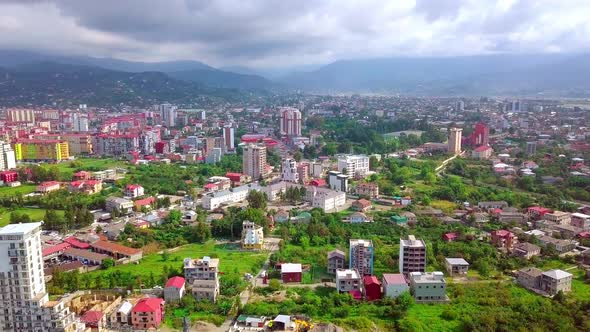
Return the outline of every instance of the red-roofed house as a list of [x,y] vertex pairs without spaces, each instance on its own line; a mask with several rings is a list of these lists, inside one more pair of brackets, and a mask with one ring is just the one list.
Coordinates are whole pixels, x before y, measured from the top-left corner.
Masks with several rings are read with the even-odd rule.
[[204,186],[204,190],[207,192],[212,192],[218,190],[218,188],[217,184],[213,183],[209,183],[205,185]]
[[403,274],[392,274],[385,273],[383,276],[383,286],[384,296],[395,298],[405,292],[409,291],[409,286],[407,281]]
[[179,301],[184,294],[185,290],[185,279],[182,277],[176,276],[169,279],[166,284],[164,290],[164,297],[165,301]]
[[128,197],[135,198],[139,197],[144,195],[144,189],[141,185],[135,184],[130,184],[126,186],[125,190],[124,195]]
[[232,185],[237,186],[251,182],[252,180],[250,176],[240,173],[235,173],[229,172],[225,174],[225,177],[229,178],[232,183]]
[[312,186],[318,187],[322,187],[326,186],[326,181],[323,179],[315,179],[310,182]]
[[497,230],[491,232],[491,238],[492,244],[498,248],[504,249],[508,252],[512,252],[514,245],[518,243],[518,239],[515,234],[509,231],[505,230]]
[[141,199],[134,201],[134,207],[136,211],[141,211],[142,208],[145,207],[150,210],[156,201],[157,200],[153,197],[146,197],[148,198]]
[[43,260],[45,261],[50,260],[59,256],[62,255],[65,250],[71,247],[72,246],[68,243],[64,242],[53,246],[44,248],[42,251]]
[[78,181],[90,180],[92,176],[93,175],[89,172],[85,171],[80,171],[73,174],[73,180]]
[[480,160],[485,159],[489,159],[493,153],[493,149],[489,146],[488,146],[483,145],[476,148],[472,151],[472,158]]
[[446,242],[452,242],[458,239],[459,235],[456,233],[453,232],[449,233],[443,234],[442,239]]
[[105,323],[105,316],[103,312],[101,311],[97,311],[91,310],[93,311],[88,311],[84,313],[80,319],[84,324],[85,322],[86,327],[90,327],[92,332],[94,332],[101,331],[103,327],[104,329]]
[[79,240],[72,236],[73,237],[66,238],[64,241],[69,244],[73,247],[79,249],[88,249],[90,248],[90,244]]
[[376,276],[364,276],[363,279],[364,286],[365,292],[365,298],[368,302],[369,301],[377,300],[381,298],[381,286]]
[[36,187],[36,191],[40,193],[47,193],[59,190],[60,188],[60,183],[56,181],[45,181],[47,182],[43,182]]
[[372,206],[371,202],[365,199],[360,199],[358,200],[353,202],[351,205],[352,208],[357,211],[364,212],[370,209]]
[[132,319],[132,324],[135,329],[140,329],[145,330],[153,328],[158,328],[161,324],[164,314],[164,300],[160,298],[143,298],[133,307],[131,315]]
[[84,180],[82,181],[74,181],[70,183],[68,189],[70,193],[75,193],[73,192],[88,194],[92,194],[100,192],[102,189],[102,182],[97,180]]
[[0,181],[1,181],[5,183],[11,183],[17,181],[18,177],[18,173],[15,171],[4,171],[0,172]]
[[550,209],[538,206],[528,207],[527,211],[529,218],[534,220],[538,220],[542,219],[545,214],[550,213],[553,211]]

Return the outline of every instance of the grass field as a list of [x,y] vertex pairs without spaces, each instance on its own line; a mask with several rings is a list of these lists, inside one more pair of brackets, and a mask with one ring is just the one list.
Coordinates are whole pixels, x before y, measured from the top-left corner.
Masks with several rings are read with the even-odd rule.
[[19,193],[23,195],[25,195],[34,192],[36,189],[36,185],[29,184],[25,184],[18,187],[6,187],[4,186],[0,187],[0,196],[10,196],[15,195]]
[[81,158],[73,161],[67,161],[51,165],[57,167],[63,177],[68,179],[72,177],[74,173],[78,170],[97,171],[118,167],[124,167],[127,165],[125,161],[110,159]]
[[451,212],[457,208],[457,205],[453,202],[448,201],[444,200],[433,200],[430,205],[434,208],[442,210],[447,213]]
[[[13,210],[6,209],[4,208],[0,208],[0,226],[4,226],[10,223],[10,213],[14,211],[21,213],[24,213],[28,214],[32,221],[40,221],[44,219],[45,213],[45,209],[24,208],[20,208]],[[57,211],[57,213],[63,215],[63,211]]]
[[175,251],[171,251],[168,260],[164,261],[161,254],[152,254],[144,256],[140,264],[129,264],[116,266],[106,271],[100,270],[88,273],[94,276],[108,272],[109,273],[118,270],[122,272],[129,272],[137,276],[147,277],[152,273],[160,276],[165,265],[178,267],[182,266],[185,257],[200,258],[207,256],[220,259],[220,272],[224,272],[228,273],[236,270],[241,274],[248,272],[253,273],[257,273],[259,269],[265,261],[267,254],[259,252],[242,251],[237,247],[233,245],[221,244],[215,244],[213,240],[203,244],[190,244],[182,247]]

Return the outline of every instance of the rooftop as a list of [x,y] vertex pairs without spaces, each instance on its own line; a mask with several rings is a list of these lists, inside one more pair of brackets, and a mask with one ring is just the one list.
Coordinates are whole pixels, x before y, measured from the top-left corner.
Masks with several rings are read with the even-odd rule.
[[549,277],[553,279],[561,279],[568,278],[573,276],[572,274],[562,270],[556,269],[552,270],[551,270],[541,273],[545,276]]
[[360,279],[360,277],[358,271],[354,269],[337,269],[336,272],[336,278],[339,279],[348,279],[346,278]]
[[438,282],[445,283],[444,274],[441,272],[428,272],[424,273],[420,272],[411,272],[409,276],[411,281],[415,283],[427,283]]
[[396,274],[384,273],[383,275],[383,279],[385,283],[392,285],[393,284],[407,284],[407,281],[403,274]]
[[0,235],[24,235],[41,229],[42,222],[32,222],[34,223],[16,224],[10,224],[0,228]]
[[445,258],[445,259],[448,264],[455,265],[469,265],[469,264],[465,259],[461,258]]
[[405,247],[413,247],[417,248],[421,247],[425,247],[425,245],[424,241],[420,239],[416,239],[414,235],[409,235],[407,240],[401,239],[400,240],[400,245],[404,246]]
[[298,263],[284,263],[282,264],[281,265],[281,273],[301,273],[302,271],[302,265]]

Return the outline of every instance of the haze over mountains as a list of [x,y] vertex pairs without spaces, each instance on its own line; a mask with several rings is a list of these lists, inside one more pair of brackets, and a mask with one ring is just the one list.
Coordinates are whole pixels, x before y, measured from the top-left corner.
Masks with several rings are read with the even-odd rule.
[[[107,69],[110,75],[102,76],[101,84],[106,84],[109,77],[127,77],[125,73],[151,73],[151,77],[168,80],[168,84],[178,85],[177,90],[184,90],[180,87],[183,83],[190,87],[235,88],[245,90],[289,91],[297,90],[312,93],[369,93],[450,96],[488,95],[590,97],[590,58],[584,54],[483,55],[456,57],[405,57],[351,60],[340,60],[312,71],[289,74],[271,79],[259,75],[260,71],[242,67],[227,67],[218,69],[198,61],[138,62],[117,59],[53,55],[19,51],[0,51],[0,67],[5,67],[4,72],[10,72],[13,83],[26,76],[26,81],[32,83],[35,71],[43,81],[48,79],[41,69],[45,65],[54,70],[68,71],[66,66],[74,66],[78,73],[87,73],[95,68]],[[66,79],[57,75],[54,79]],[[156,76],[154,72],[162,73]]]

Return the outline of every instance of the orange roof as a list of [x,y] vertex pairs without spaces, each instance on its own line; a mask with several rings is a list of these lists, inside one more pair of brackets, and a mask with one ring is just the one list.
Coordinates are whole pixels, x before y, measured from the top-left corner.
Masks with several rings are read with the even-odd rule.
[[90,245],[92,246],[90,247],[109,252],[115,252],[120,253],[126,255],[134,255],[142,252],[142,250],[128,247],[112,242],[108,241],[100,240]]

